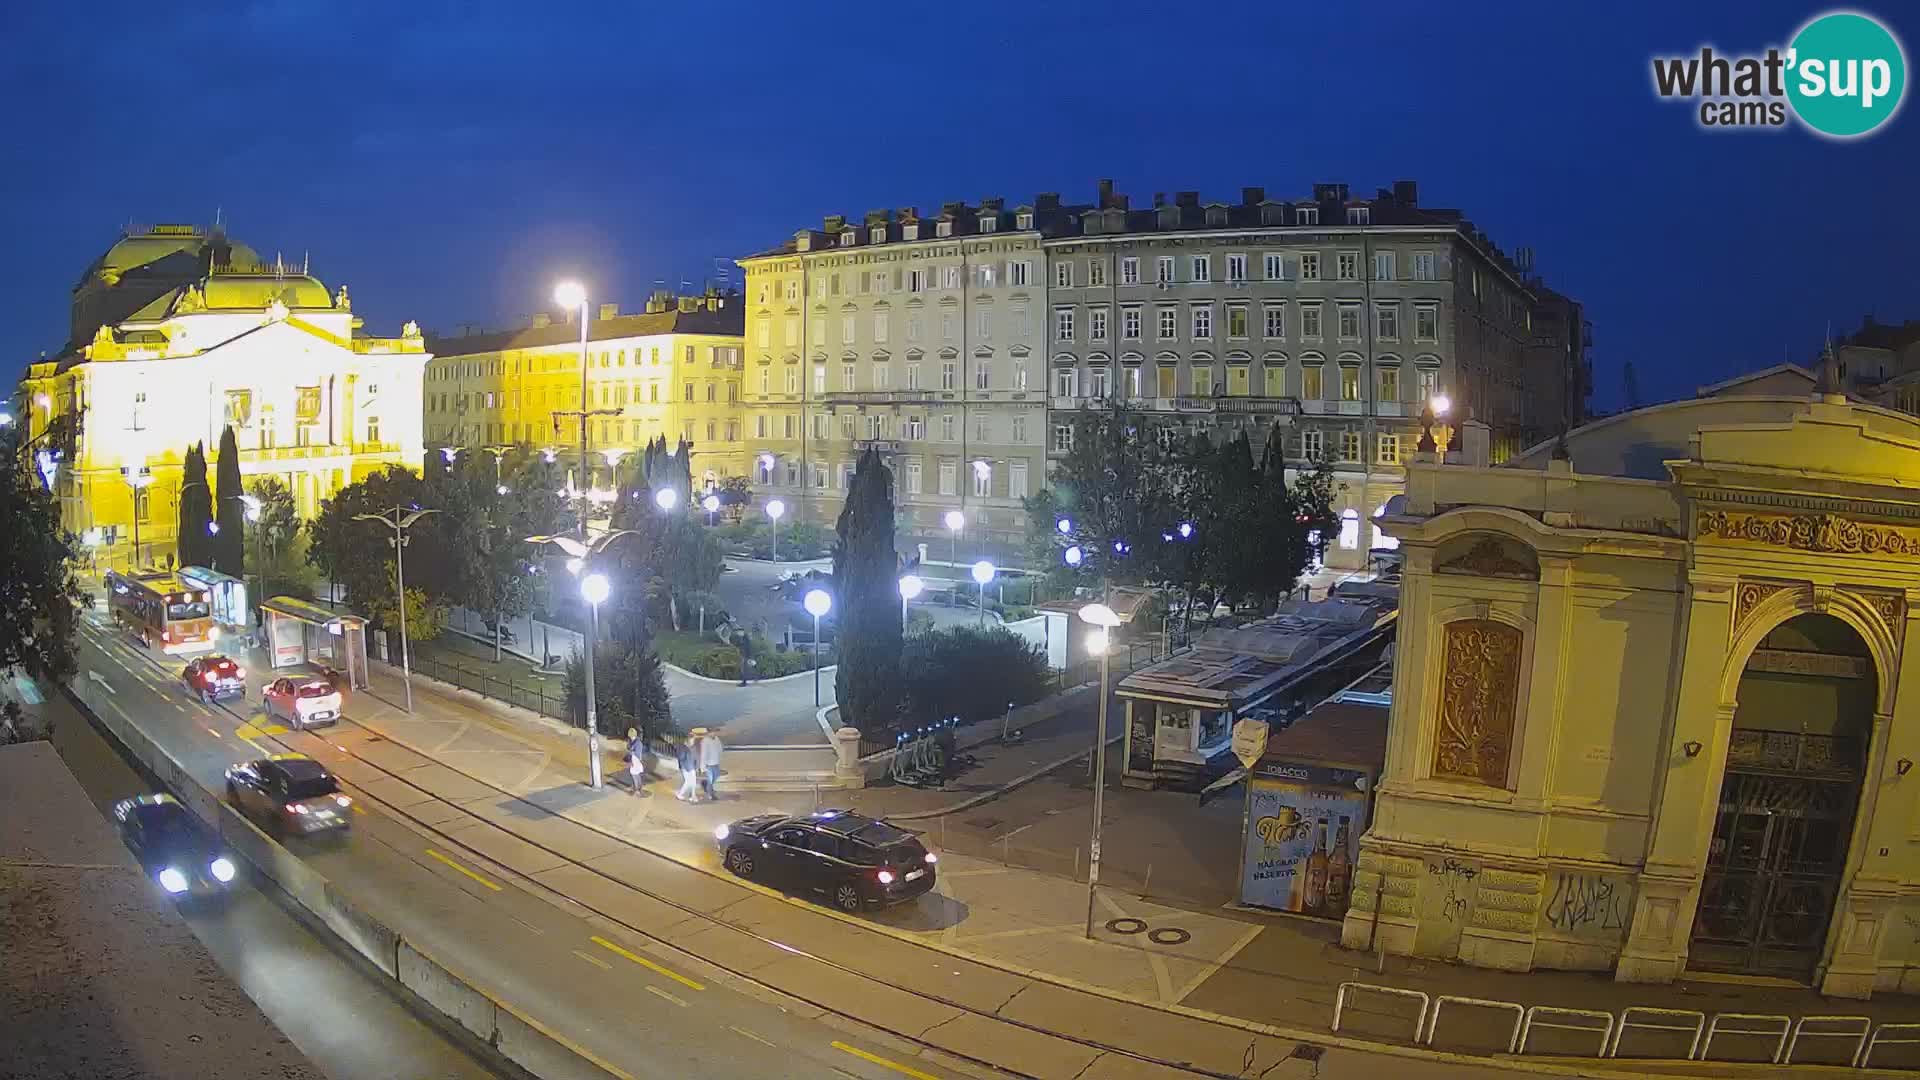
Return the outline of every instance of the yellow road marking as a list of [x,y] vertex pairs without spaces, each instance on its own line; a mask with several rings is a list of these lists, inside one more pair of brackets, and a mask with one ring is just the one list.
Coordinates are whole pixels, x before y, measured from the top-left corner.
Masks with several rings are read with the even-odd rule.
[[848,1054],[919,1080],[941,1080],[936,1076],[884,1058],[840,1041],[833,1041],[832,1047]]
[[473,871],[435,850],[426,848],[426,854],[447,866],[494,891],[502,891],[502,887],[483,876]]
[[681,1007],[688,1007],[688,1002],[668,992],[653,986],[649,985],[644,988],[649,992],[674,1004]]
[[596,935],[591,938],[593,942],[648,969],[672,979],[694,990],[704,990],[704,985],[634,953],[605,938]]
[[775,1045],[773,1042],[747,1029],[737,1026],[730,1025],[729,1030],[767,1046],[771,1047]]
[[612,970],[611,965],[600,959],[577,949],[572,950],[573,954],[589,963],[606,970]]

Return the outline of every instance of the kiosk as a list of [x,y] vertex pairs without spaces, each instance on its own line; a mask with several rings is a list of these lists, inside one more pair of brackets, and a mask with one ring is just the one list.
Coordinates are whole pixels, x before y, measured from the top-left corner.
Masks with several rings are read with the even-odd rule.
[[365,640],[366,620],[357,616],[336,612],[304,600],[283,596],[273,598],[262,604],[267,641],[266,645],[270,667],[276,669],[307,665],[334,669],[350,689],[359,690],[369,686]]

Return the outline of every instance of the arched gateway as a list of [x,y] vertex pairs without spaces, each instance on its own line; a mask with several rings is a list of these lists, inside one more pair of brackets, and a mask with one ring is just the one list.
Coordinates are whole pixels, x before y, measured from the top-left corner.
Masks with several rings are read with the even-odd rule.
[[1920,427],[1913,417],[1837,399],[1745,395],[1730,394],[1655,407],[1600,422],[1501,466],[1413,462],[1404,503],[1380,522],[1406,552],[1389,753],[1354,883],[1345,942],[1514,970],[1553,968],[1613,970],[1622,981],[1670,981],[1690,969],[1786,976],[1847,997],[1920,986],[1920,776],[1907,776],[1920,751],[1920,690],[1901,662],[1920,582]]

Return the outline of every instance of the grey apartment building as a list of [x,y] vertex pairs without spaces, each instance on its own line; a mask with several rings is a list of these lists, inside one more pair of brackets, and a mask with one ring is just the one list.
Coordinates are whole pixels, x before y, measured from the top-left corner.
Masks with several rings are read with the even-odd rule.
[[1402,464],[1417,447],[1425,404],[1444,398],[1448,423],[1484,422],[1495,463],[1581,419],[1588,393],[1587,326],[1578,304],[1543,287],[1456,210],[1421,207],[1414,182],[1402,180],[1370,197],[1354,197],[1345,184],[1315,184],[1310,198],[1279,199],[1251,186],[1230,204],[1184,190],[1137,208],[1102,180],[1095,203],[1053,215],[1046,230],[1048,451],[1056,456],[1070,447],[1073,411],[1120,398],[1162,420],[1158,437],[1172,441],[1197,428],[1220,438],[1245,429],[1258,450],[1277,423],[1289,463],[1297,469],[1328,459],[1336,469],[1342,529],[1328,544],[1328,565],[1361,567],[1370,549],[1393,541],[1373,531],[1370,520],[1403,485]]

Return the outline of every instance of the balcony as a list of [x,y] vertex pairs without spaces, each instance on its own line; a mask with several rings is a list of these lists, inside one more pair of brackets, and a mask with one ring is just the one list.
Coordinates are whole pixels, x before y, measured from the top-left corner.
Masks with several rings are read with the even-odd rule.
[[1181,413],[1212,413],[1216,411],[1219,399],[1214,397],[1181,396],[1170,399],[1157,399],[1157,401],[1171,401],[1172,410]]
[[870,448],[883,455],[892,455],[899,454],[903,450],[902,440],[887,438],[879,439],[861,439],[854,442],[856,452],[863,453]]
[[1230,396],[1218,399],[1218,411],[1225,413],[1298,416],[1302,411],[1300,402],[1292,397],[1239,396]]

